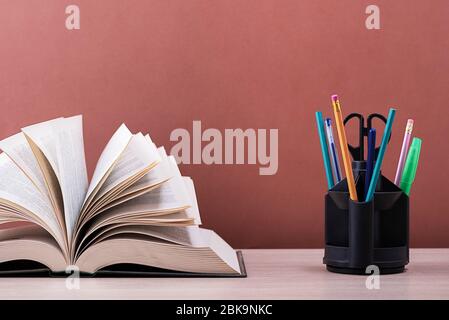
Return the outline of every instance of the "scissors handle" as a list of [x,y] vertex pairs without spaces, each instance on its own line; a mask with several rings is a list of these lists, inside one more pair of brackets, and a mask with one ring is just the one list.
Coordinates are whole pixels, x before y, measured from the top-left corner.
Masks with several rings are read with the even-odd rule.
[[[367,121],[366,135],[368,138],[369,132],[369,130],[373,127],[372,125],[373,119],[377,118],[377,119],[381,120],[385,125],[387,121],[387,118],[382,115],[377,113],[373,113],[368,116]],[[375,149],[375,157],[376,159],[379,152],[380,146],[376,148]],[[391,139],[391,133],[388,140],[388,143]]]
[[378,118],[380,120],[385,124],[386,124],[387,120],[383,115],[377,113],[373,113],[369,115],[368,114],[367,123],[367,133],[368,135],[369,131],[372,127],[372,123],[374,118]]
[[356,118],[359,120],[359,141],[358,146],[354,146],[348,143],[348,148],[350,153],[352,157],[355,161],[359,161],[363,160],[364,154],[364,121],[365,123],[364,118],[362,114],[356,113],[352,113],[345,117],[343,124],[344,123],[345,126],[351,119]]
[[[365,137],[368,137],[370,129],[373,128],[372,123],[373,125],[373,120],[377,118],[385,124],[386,124],[387,120],[383,115],[376,113],[369,114],[367,118],[367,126],[365,126],[365,121],[363,115],[356,113],[350,113],[344,120],[344,126],[349,121],[354,118],[358,118],[359,122],[359,145],[355,146],[348,144],[348,148],[351,154],[352,158],[356,161],[364,161],[364,145]],[[376,157],[379,152],[379,147],[375,149],[375,153]],[[391,140],[391,134],[390,136],[388,142]]]

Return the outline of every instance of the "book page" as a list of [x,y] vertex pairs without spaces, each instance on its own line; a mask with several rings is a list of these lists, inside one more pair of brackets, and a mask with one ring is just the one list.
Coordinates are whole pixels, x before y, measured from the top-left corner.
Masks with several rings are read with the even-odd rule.
[[64,213],[68,237],[70,240],[87,191],[88,185],[87,171],[86,167],[84,149],[83,131],[82,116],[73,116],[75,117],[65,118],[57,124],[57,132],[58,136],[57,141],[58,145],[57,149],[59,172],[59,179],[64,202]]
[[65,224],[63,199],[60,185],[57,177],[50,163],[45,156],[39,147],[29,137],[25,135],[28,143],[35,157],[44,178],[45,183],[49,197],[57,219],[60,226],[61,230],[66,230],[66,224]]
[[113,167],[111,172],[99,190],[95,198],[97,199],[105,195],[112,190],[133,177],[142,172],[156,166],[161,160],[161,158],[155,145],[144,137],[142,133],[138,133],[133,135],[129,143],[126,147]]
[[98,190],[102,184],[107,178],[113,166],[119,158],[129,143],[133,135],[126,126],[125,124],[122,124],[113,135],[109,141],[101,154],[94,171],[92,179],[89,185],[83,206],[83,210],[88,207],[93,197]]
[[149,169],[147,169],[138,173],[132,177],[122,182],[100,198],[95,198],[87,210],[85,217],[86,220],[90,219],[93,216],[100,212],[118,197],[123,191],[143,177],[147,173]]
[[146,213],[150,214],[154,212],[181,210],[192,205],[192,203],[183,179],[180,175],[167,181],[157,188],[145,194],[121,204],[106,211],[103,213],[109,213],[115,215],[127,214]]
[[104,204],[100,209],[96,210],[94,215],[90,216],[92,217],[103,212],[121,204],[150,192],[159,187],[168,180],[164,180],[156,184],[147,188],[136,190],[138,191],[132,192],[123,192],[121,193],[111,201]]
[[196,225],[202,225],[199,209],[195,190],[193,180],[189,177],[183,177],[183,180],[190,197],[191,205],[186,211],[188,216],[193,218]]
[[54,124],[58,122],[64,118],[58,118],[43,122],[32,125],[22,128],[22,132],[29,137],[31,137],[34,142],[39,148],[46,157],[55,172],[56,176],[60,173],[57,164],[57,152],[56,150],[57,146],[54,142],[54,138],[53,133]]
[[177,227],[165,226],[152,226],[134,225],[132,226],[124,226],[109,230],[96,239],[95,243],[107,240],[107,238],[113,237],[121,234],[123,238],[126,238],[128,234],[138,234],[156,238],[170,242],[174,244],[196,248],[210,248],[224,261],[234,269],[239,271],[239,265],[235,250],[212,230],[200,228],[197,226]]
[[[147,225],[140,225],[130,224],[114,223],[109,225],[108,225],[96,233],[94,237],[89,237],[92,232],[85,235],[85,236],[79,244],[77,255],[83,249],[94,243],[101,241],[106,238],[114,235],[126,233],[134,233],[143,234],[155,237],[178,244],[189,245],[193,246],[199,243],[203,243],[201,238],[196,236],[198,234],[192,229],[197,229],[199,226],[179,227]],[[88,238],[89,242],[85,242]]]
[[108,237],[120,234],[136,233],[158,238],[176,244],[194,247],[204,247],[209,245],[209,242],[202,235],[201,229],[197,226],[178,227],[166,226],[135,225],[127,225],[114,228],[111,228],[102,234],[98,241],[102,241]]
[[76,116],[68,118],[61,118],[23,128],[22,130],[42,152],[52,169],[58,181],[63,200],[63,211],[67,236],[70,238],[79,214],[87,189],[87,173],[85,161],[83,136],[82,125],[82,116]]
[[[87,209],[87,213],[84,219],[89,219],[94,215],[106,209],[106,207],[111,207],[111,203],[121,197],[124,203],[122,193],[141,180],[151,171],[158,167],[161,160],[158,150],[151,140],[148,135],[144,137],[141,133],[134,135],[130,142],[113,167],[110,174],[100,189]],[[138,193],[126,197],[128,198],[134,198]],[[146,193],[141,191],[138,194]]]
[[[22,133],[26,140],[32,152],[41,172],[45,185],[46,190],[51,203],[60,225],[65,231],[65,219],[63,215],[63,200],[57,175],[57,169],[58,171],[56,160],[57,156],[56,149],[56,145],[51,143],[52,139],[52,125],[62,119],[62,118],[55,119],[22,128]],[[30,136],[34,136],[35,140],[31,139]],[[44,131],[44,136],[40,133]]]
[[11,213],[15,211],[21,211],[20,217],[25,217],[30,221],[40,225],[55,237],[55,238],[64,249],[65,245],[63,234],[56,217],[50,204],[38,190],[29,179],[12,161],[5,153],[0,153],[0,203],[6,207],[12,208]]
[[106,266],[121,263],[133,263],[151,266],[164,269],[190,272],[207,273],[221,273],[238,274],[241,272],[237,256],[234,250],[228,252],[224,247],[217,251],[209,247],[197,247],[195,248],[172,244],[168,244],[164,241],[140,235],[128,234],[130,235],[118,235],[90,246],[80,255],[76,262],[81,271],[92,273]]
[[228,243],[215,232],[212,230],[204,229],[200,228],[202,235],[203,239],[208,242],[208,247],[212,249],[225,263],[235,270],[240,270],[240,266],[236,252]]
[[[178,227],[193,226],[193,220],[186,215],[185,210],[181,211],[167,212],[150,215],[132,215],[116,216],[106,213],[93,218],[88,228],[79,236],[75,250],[78,252],[89,245],[93,240],[108,231],[126,226],[174,226]],[[94,234],[94,238],[90,236]],[[88,240],[89,238],[89,242],[85,242]]]
[[64,271],[67,264],[67,260],[56,242],[45,230],[35,225],[26,225],[17,227],[0,230],[0,263],[3,262],[15,260],[30,260],[39,262],[45,265],[53,271]]
[[166,153],[165,149],[163,147],[159,147],[157,150],[161,160],[153,169],[131,186],[125,190],[120,194],[120,197],[129,194],[154,186],[162,182],[170,179],[173,175],[171,172],[171,167],[169,162],[169,158]]
[[148,224],[167,225],[167,226],[180,224],[193,225],[193,219],[187,216],[185,209],[173,208],[175,209],[151,213],[126,213],[117,215],[113,212],[107,211],[91,219],[91,223],[83,236],[93,232],[102,227],[113,224],[116,226],[128,224]]
[[43,175],[39,167],[39,165],[23,132],[19,133],[0,141],[0,147],[12,160],[30,179],[34,183],[41,193],[43,193],[47,197],[49,197],[46,185],[44,179]]
[[[166,181],[156,188],[144,194],[109,209],[101,212],[101,215],[114,216],[137,214],[171,213],[184,210],[188,216],[187,218],[195,218],[199,214],[193,210],[189,208],[195,205],[190,194],[189,185],[183,178],[180,173],[175,161],[173,157],[168,157],[168,167],[169,173],[172,177],[170,180]],[[87,219],[93,219],[96,215],[92,215]]]
[[119,193],[111,199],[103,204],[98,210],[95,210],[95,214],[97,214],[125,202],[135,198],[144,194],[151,191],[155,188],[159,187],[162,183],[164,183],[172,177],[170,170],[170,166],[169,159],[167,156],[163,147],[158,148],[158,153],[161,159],[161,161],[146,174],[136,182],[132,184]]
[[0,224],[8,223],[11,222],[22,221],[29,222],[29,219],[28,219],[22,214],[17,211],[4,206],[0,205]]

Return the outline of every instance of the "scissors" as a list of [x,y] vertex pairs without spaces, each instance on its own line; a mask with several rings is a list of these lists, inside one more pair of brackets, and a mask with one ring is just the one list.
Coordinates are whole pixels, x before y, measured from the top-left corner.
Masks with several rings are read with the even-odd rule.
[[[369,131],[372,127],[372,123],[374,118],[378,118],[380,120],[386,125],[387,119],[383,115],[375,113],[368,115],[367,120],[367,126],[365,126],[365,121],[363,115],[358,113],[350,113],[344,120],[344,125],[346,125],[350,120],[354,118],[358,118],[359,122],[359,145],[355,146],[348,144],[349,150],[352,156],[355,161],[364,161],[364,138],[368,136]],[[376,158],[379,151],[379,147],[375,148],[375,152]],[[391,140],[391,134],[390,136],[388,142]]]

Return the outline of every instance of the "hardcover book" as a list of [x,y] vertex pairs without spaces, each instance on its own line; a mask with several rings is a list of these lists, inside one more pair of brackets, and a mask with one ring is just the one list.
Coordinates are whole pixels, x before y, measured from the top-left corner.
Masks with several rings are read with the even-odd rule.
[[89,184],[87,174],[83,138],[82,116],[59,118],[23,128],[20,133],[0,141],[0,205],[0,275],[64,274],[69,266],[76,266],[83,275],[192,276],[246,276],[241,252],[237,252],[212,230],[201,228],[201,221],[193,182],[190,178],[182,176],[173,157],[167,155],[163,147],[157,147],[148,134],[132,133],[123,123],[114,133],[102,152]]

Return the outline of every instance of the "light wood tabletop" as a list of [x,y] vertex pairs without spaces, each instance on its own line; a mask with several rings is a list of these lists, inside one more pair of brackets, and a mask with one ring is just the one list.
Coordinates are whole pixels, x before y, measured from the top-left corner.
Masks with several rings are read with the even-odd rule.
[[380,275],[380,290],[366,288],[366,276],[346,275],[327,272],[322,262],[323,250],[317,249],[283,249],[261,250],[243,250],[245,262],[248,274],[247,278],[86,278],[80,279],[80,288],[69,290],[66,286],[66,278],[0,278],[0,299],[445,299],[449,299],[449,249],[412,249],[410,262],[405,273],[393,275]]

